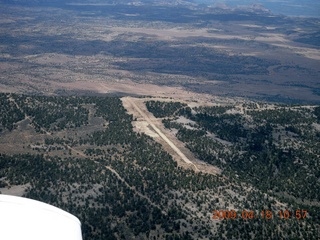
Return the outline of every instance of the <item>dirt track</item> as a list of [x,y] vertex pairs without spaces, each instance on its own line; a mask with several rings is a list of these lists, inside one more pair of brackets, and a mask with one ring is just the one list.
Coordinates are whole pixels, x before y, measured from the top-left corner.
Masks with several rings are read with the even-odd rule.
[[135,192],[135,194],[144,199],[148,201],[148,203],[156,208],[157,208],[163,213],[161,214],[167,215],[167,212],[163,210],[160,206],[152,202],[148,196],[144,195],[140,192],[136,190],[136,188],[132,186],[122,178],[119,174],[119,173],[109,166],[106,166],[105,168],[112,172],[117,178],[121,181],[130,189]]

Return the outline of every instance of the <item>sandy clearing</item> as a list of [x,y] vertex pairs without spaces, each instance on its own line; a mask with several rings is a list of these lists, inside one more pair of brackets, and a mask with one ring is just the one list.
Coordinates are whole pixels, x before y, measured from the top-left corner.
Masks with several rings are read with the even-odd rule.
[[145,34],[160,40],[175,40],[180,38],[195,37],[208,37],[220,39],[235,39],[250,40],[250,38],[241,36],[235,34],[231,35],[224,33],[218,33],[222,30],[216,29],[207,28],[195,29],[173,28],[164,29],[152,28],[141,28],[137,27],[133,28],[121,27],[113,27],[109,29],[114,31],[112,35],[105,36],[105,40],[110,41],[110,39],[114,39],[110,36],[116,36],[120,34],[128,33],[139,34]]
[[149,124],[145,121],[138,119],[138,120],[133,122],[132,125],[133,123],[134,128],[138,130],[138,132],[142,132],[153,138],[158,138],[159,136],[158,134],[149,128]]
[[198,124],[194,121],[186,118],[187,117],[181,116],[176,120],[177,123],[181,123],[186,125],[189,124],[196,125]]
[[150,28],[140,28],[138,27],[136,28],[118,27],[114,27],[110,29],[120,34],[121,33],[126,33],[145,34],[156,37],[163,40],[172,40],[176,38],[187,37],[205,36],[209,36],[212,35],[206,31],[209,30],[204,28],[202,29],[193,29],[173,28],[166,29]]
[[34,60],[32,61],[39,64],[58,64],[62,65],[67,63],[70,62],[75,62],[78,58],[64,54],[50,53],[44,53],[46,54],[36,55],[32,55],[24,57],[27,58]]
[[69,90],[80,90],[91,91],[101,93],[118,93],[116,92],[126,93],[129,95],[135,94],[137,95],[152,96],[156,96],[166,98],[172,97],[178,99],[184,100],[191,99],[204,99],[204,100],[213,98],[213,96],[204,94],[199,94],[187,91],[180,87],[161,86],[149,83],[137,83],[129,79],[121,80],[115,80],[105,81],[101,79],[91,80],[93,81],[85,80],[81,80],[74,82],[60,82],[52,83],[58,88]]
[[264,27],[264,26],[253,24],[237,24],[240,26],[252,28],[260,28]]
[[23,185],[18,185],[12,186],[9,188],[0,188],[1,195],[2,194],[3,194],[15,196],[23,196],[23,193],[24,195],[26,189],[31,186],[29,185],[31,184],[27,184]]
[[318,131],[320,131],[320,124],[314,123],[311,125]]
[[254,38],[255,40],[270,43],[275,43],[279,42],[289,44],[287,43],[292,42],[284,37],[287,37],[283,34],[269,33],[264,33]]
[[251,28],[263,28],[269,30],[273,30],[277,29],[277,27],[271,26],[267,26],[252,24],[238,24],[239,26]]
[[294,53],[303,55],[304,56],[308,58],[316,60],[320,60],[320,50],[318,49],[303,47],[299,47],[291,46],[287,44],[283,43],[273,43],[272,45],[280,47],[289,49],[293,51]]

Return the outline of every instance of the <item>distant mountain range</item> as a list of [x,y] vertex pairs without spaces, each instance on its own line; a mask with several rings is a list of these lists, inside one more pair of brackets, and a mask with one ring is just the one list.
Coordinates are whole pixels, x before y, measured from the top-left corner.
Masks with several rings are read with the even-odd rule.
[[247,5],[260,4],[274,13],[278,14],[282,14],[292,16],[301,16],[316,17],[320,17],[320,1],[308,0],[301,1],[299,0],[195,0],[190,2],[212,5],[220,4],[222,3],[228,6],[240,6]]
[[19,4],[60,4],[70,3],[93,4],[119,4],[142,5],[148,4],[155,5],[164,5],[168,6],[170,5],[174,6],[181,5],[190,5],[188,6],[204,5],[217,7],[234,8],[248,8],[248,6],[251,10],[253,5],[257,9],[268,9],[276,14],[281,14],[291,16],[299,16],[316,17],[320,17],[320,1],[308,0],[303,1],[293,0],[259,0],[255,1],[251,0],[117,0],[119,1],[113,0],[0,0],[0,3]]

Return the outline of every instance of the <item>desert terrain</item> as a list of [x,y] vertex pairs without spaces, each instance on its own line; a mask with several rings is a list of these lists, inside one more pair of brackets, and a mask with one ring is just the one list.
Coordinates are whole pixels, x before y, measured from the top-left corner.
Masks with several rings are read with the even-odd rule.
[[316,41],[317,19],[291,18],[262,12],[256,13],[247,13],[243,10],[213,9],[200,10],[181,7],[178,12],[176,7],[150,7],[146,12],[143,6],[113,5],[75,5],[65,4],[50,6],[7,5],[3,4],[1,8],[0,55],[0,91],[51,95],[86,94],[105,94],[146,95],[161,96],[163,92],[169,96],[172,91],[177,95],[185,95],[181,91],[219,96],[250,98],[260,100],[290,102],[304,102],[315,103],[319,102],[319,73],[320,51]]

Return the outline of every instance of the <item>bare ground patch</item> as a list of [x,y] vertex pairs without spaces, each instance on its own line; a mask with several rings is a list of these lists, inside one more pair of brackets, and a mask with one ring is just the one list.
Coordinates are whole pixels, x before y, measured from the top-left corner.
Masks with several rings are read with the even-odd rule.
[[3,194],[15,196],[23,196],[23,193],[24,195],[26,189],[31,186],[29,185],[31,184],[27,184],[23,185],[16,185],[8,187],[2,188],[0,188],[1,195],[2,194]]

